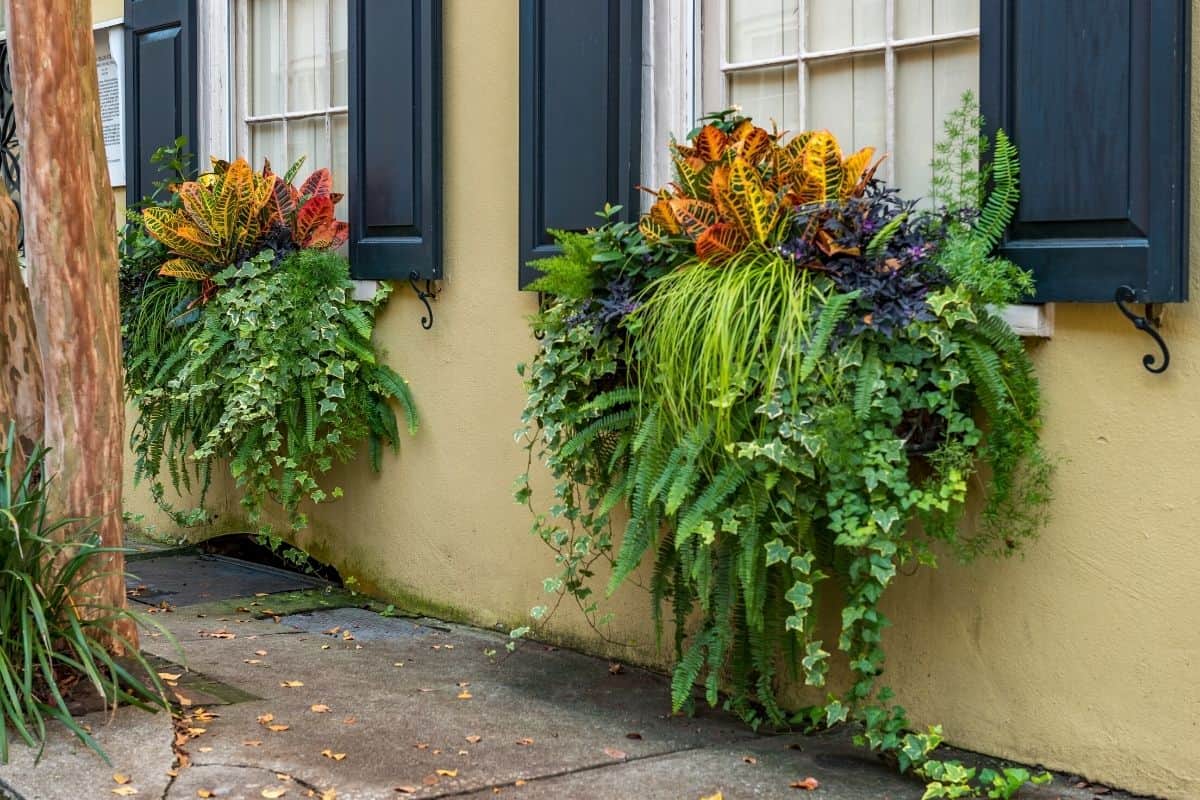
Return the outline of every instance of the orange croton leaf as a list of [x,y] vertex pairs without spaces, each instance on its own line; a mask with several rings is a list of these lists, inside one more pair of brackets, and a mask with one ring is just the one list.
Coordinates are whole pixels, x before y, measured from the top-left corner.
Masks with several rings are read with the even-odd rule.
[[718,222],[705,231],[695,242],[697,256],[702,260],[709,261],[714,263],[722,261],[738,252],[746,245],[746,241],[733,225],[722,222]]
[[718,223],[718,214],[717,207],[711,203],[696,199],[685,197],[671,199],[668,204],[673,219],[678,220],[678,225],[689,238],[695,240],[714,224]]
[[728,143],[728,136],[714,125],[708,124],[703,127],[696,136],[694,140],[695,155],[704,161],[717,161],[722,158]]

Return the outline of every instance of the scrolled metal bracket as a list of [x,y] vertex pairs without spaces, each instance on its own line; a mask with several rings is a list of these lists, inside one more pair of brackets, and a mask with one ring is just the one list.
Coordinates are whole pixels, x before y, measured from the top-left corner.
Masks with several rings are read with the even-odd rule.
[[409,283],[418,299],[424,306],[427,313],[421,317],[420,324],[423,329],[428,330],[432,328],[434,320],[434,316],[430,301],[437,299],[438,290],[433,279],[426,278],[423,289],[417,284],[420,277],[416,270],[409,273]]
[[1157,313],[1154,304],[1145,304],[1145,315],[1139,316],[1129,309],[1126,304],[1136,302],[1136,294],[1132,287],[1124,284],[1116,290],[1114,301],[1121,313],[1132,322],[1135,328],[1146,333],[1155,340],[1161,350],[1161,364],[1153,353],[1149,353],[1143,356],[1142,363],[1146,370],[1155,374],[1161,374],[1168,368],[1170,361],[1170,353],[1165,341],[1159,332],[1158,327],[1161,323],[1161,313]]

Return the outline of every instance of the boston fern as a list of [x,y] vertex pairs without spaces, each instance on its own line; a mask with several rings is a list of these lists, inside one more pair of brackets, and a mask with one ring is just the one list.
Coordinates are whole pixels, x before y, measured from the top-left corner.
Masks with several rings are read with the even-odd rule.
[[[366,444],[371,465],[379,470],[383,446],[399,447],[400,433],[393,402],[400,406],[408,432],[416,432],[417,416],[407,382],[379,359],[372,341],[375,315],[389,293],[386,284],[367,303],[355,300],[346,260],[332,250],[346,238],[345,224],[334,220],[331,207],[341,197],[331,192],[328,171],[318,170],[297,190],[289,181],[269,172],[253,174],[242,161],[216,164],[218,172],[176,186],[174,195],[132,217],[124,235],[123,286],[133,287],[123,297],[127,395],[139,413],[130,433],[137,479],[150,479],[153,496],[183,525],[205,520],[202,509],[180,514],[165,500],[165,479],[177,492],[198,490],[202,504],[216,466],[227,467],[239,490],[248,519],[263,535],[273,532],[263,513],[270,502],[279,506],[295,531],[307,525],[301,504],[340,497],[339,487],[322,487],[321,476]],[[215,199],[235,181],[244,188],[239,201],[253,218],[229,217],[231,229],[204,241],[240,242],[235,251],[176,242],[190,223],[210,225]],[[193,185],[192,198],[177,196]]]
[[[982,772],[935,757],[941,728],[914,733],[890,689],[878,683],[884,668],[882,596],[902,568],[936,564],[938,555],[1009,554],[1040,528],[1048,498],[1049,466],[1040,446],[1039,387],[1022,342],[993,310],[1028,293],[1029,276],[991,253],[1016,201],[1016,149],[1000,134],[992,155],[990,194],[980,186],[989,173],[963,167],[979,155],[978,120],[968,97],[935,164],[942,207],[925,211],[875,180],[869,149],[845,158],[828,133],[802,133],[787,142],[731,114],[698,130],[687,145],[673,145],[678,181],[661,193],[625,249],[610,247],[612,223],[571,239],[542,287],[557,294],[532,323],[545,334],[539,353],[523,370],[529,392],[524,433],[530,457],[544,459],[555,479],[555,504],[543,512],[533,501],[526,475],[516,493],[535,512],[535,531],[555,552],[561,573],[545,582],[548,592],[577,602],[595,627],[605,622],[592,580],[597,565],[606,564],[610,593],[647,564],[655,620],[661,632],[669,618],[677,656],[671,696],[674,709],[689,709],[698,682],[709,704],[723,704],[754,725],[858,723],[860,742],[928,781],[927,797],[1010,796],[1029,776],[1016,769]],[[852,675],[818,707],[790,715],[777,699],[783,680],[825,688],[836,651],[843,653]],[[614,294],[613,265],[619,265],[631,301],[616,315],[597,315]],[[843,603],[837,632],[817,624],[817,608],[839,597]],[[983,514],[969,525],[963,515],[972,483],[983,488]],[[617,506],[629,509],[615,532]]]

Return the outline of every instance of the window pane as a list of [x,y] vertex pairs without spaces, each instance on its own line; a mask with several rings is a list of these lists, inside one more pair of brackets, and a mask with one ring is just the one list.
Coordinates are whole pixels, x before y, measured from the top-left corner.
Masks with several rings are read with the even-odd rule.
[[853,21],[852,6],[844,0],[807,0],[808,17],[806,51],[822,51],[850,47],[853,43]]
[[897,57],[896,116],[896,151],[892,156],[896,183],[908,197],[927,196],[932,176],[931,163],[934,144],[942,135],[942,124],[947,115],[958,106],[963,92],[967,90],[978,91],[978,43],[974,41],[948,43],[904,50]]
[[897,39],[904,39],[930,35],[933,30],[933,10],[934,0],[895,0],[895,34]]
[[274,171],[282,175],[291,164],[287,160],[284,150],[284,125],[281,121],[280,122],[258,123],[249,125],[249,135],[250,151],[248,155],[250,162],[255,169],[260,169],[264,158],[269,159]]
[[882,152],[885,145],[886,106],[884,65],[882,53],[817,62],[809,64],[808,127],[829,130],[837,137],[844,151],[848,153],[866,146],[871,146]]
[[283,112],[284,108],[282,62],[282,24],[279,0],[255,0],[250,4],[249,67],[251,88],[249,102],[249,114],[254,115]]
[[325,118],[290,121],[288,125],[287,147],[289,165],[304,156],[305,160],[299,179],[316,169],[330,166],[329,150]]
[[797,86],[797,69],[793,64],[782,67],[772,67],[735,72],[729,75],[729,91],[731,103],[740,106],[745,114],[752,117],[758,125],[769,129],[773,120],[781,130],[800,131]]
[[344,106],[348,104],[348,17],[346,0],[331,0],[331,20],[332,106]]
[[977,28],[979,24],[979,3],[962,0],[895,0],[896,37],[900,39],[911,38],[933,34],[947,34]]
[[875,44],[882,43],[885,39],[885,23],[886,13],[884,0],[853,0],[851,11],[852,16],[851,23],[853,35],[853,41],[854,45]]
[[328,105],[330,74],[327,58],[329,45],[326,0],[288,0],[287,22],[288,52],[288,110],[304,111],[323,108]]
[[746,61],[795,54],[799,47],[798,30],[799,0],[728,0],[729,46],[729,60],[733,62]]
[[936,34],[950,33],[977,28],[979,24],[979,3],[973,2],[962,2],[962,0],[934,0],[933,13],[933,29]]
[[[346,193],[348,184],[347,177],[349,173],[348,152],[348,117],[344,115],[337,115],[332,119],[333,141],[333,160],[332,167],[335,191]],[[345,200],[336,207],[336,216],[340,219],[344,220],[348,219],[348,201]]]

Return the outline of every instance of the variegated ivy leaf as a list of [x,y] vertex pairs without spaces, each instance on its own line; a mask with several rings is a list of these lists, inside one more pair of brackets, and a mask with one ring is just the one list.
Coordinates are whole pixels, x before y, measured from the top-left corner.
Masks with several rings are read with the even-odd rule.
[[792,546],[785,544],[781,539],[777,538],[769,542],[764,546],[766,551],[766,566],[771,566],[775,564],[787,562],[794,550]]

